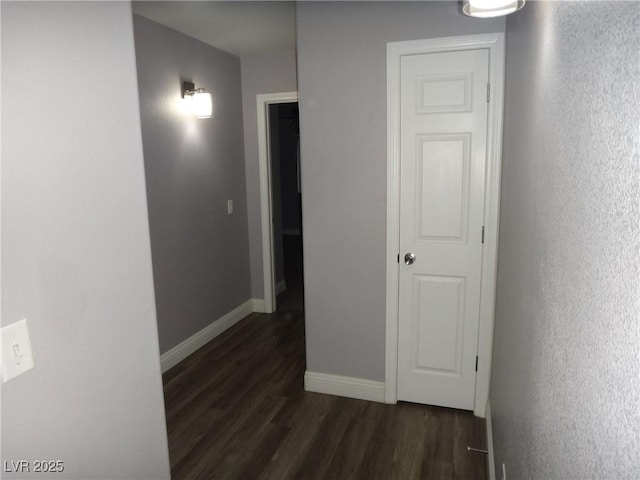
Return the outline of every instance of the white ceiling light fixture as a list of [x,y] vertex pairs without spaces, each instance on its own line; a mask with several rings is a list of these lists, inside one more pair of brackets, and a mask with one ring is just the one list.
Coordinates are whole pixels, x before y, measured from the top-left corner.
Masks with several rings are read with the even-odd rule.
[[212,118],[212,101],[211,94],[207,92],[202,88],[196,89],[194,83],[184,81],[182,87],[182,92],[183,102],[185,103],[186,109],[189,113],[198,118]]
[[463,0],[463,13],[468,16],[483,18],[488,18],[507,15],[515,12],[521,9],[524,5],[526,0]]

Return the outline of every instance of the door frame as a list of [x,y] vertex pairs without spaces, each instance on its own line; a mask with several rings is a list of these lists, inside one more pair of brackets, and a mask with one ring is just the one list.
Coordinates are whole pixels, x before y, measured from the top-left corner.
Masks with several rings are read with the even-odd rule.
[[399,308],[399,266],[400,204],[400,67],[401,57],[405,55],[448,52],[464,50],[489,49],[489,80],[491,96],[488,108],[487,137],[487,159],[485,183],[484,225],[485,231],[482,265],[480,311],[477,353],[479,357],[474,402],[474,415],[485,418],[489,392],[493,338],[498,241],[502,147],[504,80],[504,33],[484,34],[387,43],[387,227],[386,304],[385,403],[397,403],[398,336]]
[[268,106],[274,104],[298,102],[298,91],[261,94],[256,95],[257,115],[258,151],[260,191],[261,218],[262,254],[264,293],[264,313],[271,313],[275,311],[276,303],[274,257],[272,220],[273,216],[272,195],[272,186],[269,137]]

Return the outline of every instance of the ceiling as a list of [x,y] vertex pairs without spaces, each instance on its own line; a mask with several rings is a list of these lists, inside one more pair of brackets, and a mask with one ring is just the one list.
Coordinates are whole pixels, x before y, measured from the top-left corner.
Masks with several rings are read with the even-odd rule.
[[260,55],[295,51],[295,1],[252,1],[230,0],[228,1],[133,1],[133,12],[204,42],[229,53],[240,56]]

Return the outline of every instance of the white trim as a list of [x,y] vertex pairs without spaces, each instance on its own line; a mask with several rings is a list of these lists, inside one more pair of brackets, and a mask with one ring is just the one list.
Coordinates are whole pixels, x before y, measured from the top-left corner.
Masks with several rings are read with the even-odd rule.
[[398,265],[399,245],[399,222],[400,170],[399,153],[396,147],[399,143],[400,120],[400,111],[398,94],[400,82],[399,77],[400,52],[390,42],[387,46],[387,237],[386,242],[387,248],[386,277],[386,325],[385,374],[385,403],[397,403],[398,332],[399,278]]
[[496,480],[495,462],[493,442],[492,425],[491,411],[490,407],[490,403],[491,402],[487,401],[486,408],[486,413],[485,417],[486,421],[486,442],[488,453],[488,460],[487,464],[488,472],[488,480]]
[[487,135],[488,139],[484,221],[485,231],[485,243],[483,249],[479,328],[478,339],[478,355],[479,359],[476,384],[474,415],[481,417],[485,415],[489,398],[494,325],[495,303],[495,295],[497,276],[500,199],[501,186],[502,154],[505,50],[503,33],[496,33],[493,45],[489,47],[490,57],[490,70],[491,100],[489,104],[488,127]]
[[253,298],[255,299],[251,299],[253,312],[258,313],[267,313],[265,309],[265,303],[264,299],[257,299]]
[[504,33],[485,34],[387,43],[387,227],[386,326],[385,381],[385,400],[388,404],[397,402],[398,274],[397,256],[399,252],[399,197],[400,187],[399,164],[399,124],[400,114],[399,99],[400,59],[404,55],[478,49],[489,49],[489,81],[491,85],[491,101],[488,108],[486,189],[484,217],[485,235],[485,244],[483,249],[478,351],[479,360],[474,401],[474,415],[481,417],[485,415],[489,389],[493,338],[494,304],[497,260],[503,111],[504,71]]
[[315,392],[365,400],[379,402],[384,402],[384,382],[373,381],[364,379],[306,371],[304,378],[304,387],[306,391]]
[[277,282],[275,288],[275,292],[276,296],[286,291],[286,281],[284,280],[280,280],[282,281]]
[[298,102],[298,92],[284,92],[282,93],[258,94],[256,98],[257,112],[258,152],[260,186],[261,221],[264,294],[264,313],[271,313],[275,310],[276,296],[274,286],[273,233],[272,228],[272,214],[271,175],[269,161],[268,112],[268,105],[280,103]]
[[161,370],[164,373],[228,329],[252,313],[254,304],[252,300],[249,300],[226,314],[193,335],[160,356]]

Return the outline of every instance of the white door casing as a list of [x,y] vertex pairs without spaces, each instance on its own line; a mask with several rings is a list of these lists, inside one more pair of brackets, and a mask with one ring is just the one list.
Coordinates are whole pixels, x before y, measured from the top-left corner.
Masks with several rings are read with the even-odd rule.
[[258,153],[260,184],[261,221],[264,299],[264,313],[271,313],[275,311],[276,305],[274,257],[273,248],[273,227],[272,223],[273,213],[271,184],[270,150],[268,128],[268,106],[274,104],[298,102],[298,92],[282,92],[280,93],[259,94],[256,96],[257,110]]
[[[385,401],[393,403],[399,399],[473,410],[476,415],[484,416],[489,384],[497,244],[502,100],[503,42],[502,33],[394,43],[388,45],[388,213],[387,319]],[[417,260],[410,266],[404,264],[404,254],[414,253]],[[487,84],[492,88],[492,100],[487,103]],[[476,373],[476,353],[479,359]]]

